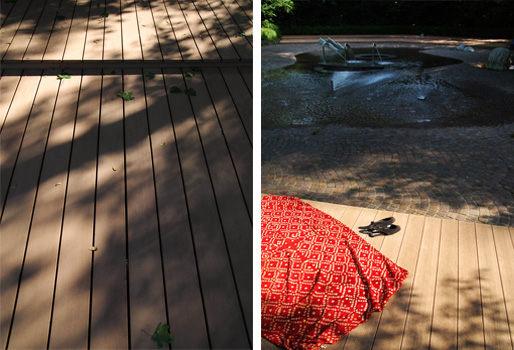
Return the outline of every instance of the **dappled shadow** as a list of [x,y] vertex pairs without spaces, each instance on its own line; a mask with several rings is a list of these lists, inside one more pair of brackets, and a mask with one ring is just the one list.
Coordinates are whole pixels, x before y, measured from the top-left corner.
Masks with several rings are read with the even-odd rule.
[[[2,281],[2,345],[9,336],[9,347],[79,347],[104,348],[153,347],[150,337],[159,321],[170,324],[176,347],[184,348],[231,347],[248,348],[251,341],[251,197],[242,184],[251,176],[251,143],[227,85],[209,84],[213,76],[223,77],[220,68],[207,68],[191,77],[185,77],[186,70],[172,70],[163,75],[160,70],[104,71],[70,70],[71,79],[57,80],[58,71],[32,72],[22,77],[15,96],[20,101],[11,106],[1,132],[2,148]],[[167,92],[175,85],[183,89],[194,86],[197,96]],[[123,102],[117,93],[132,90],[135,100]],[[22,111],[17,106],[29,104],[35,99],[33,110]],[[24,91],[25,78],[34,80]],[[22,95],[32,88],[32,97]],[[219,89],[215,100],[212,89]],[[96,245],[96,253],[87,249]]]
[[405,128],[395,129],[379,129],[355,128],[333,125],[324,127],[299,127],[279,128],[262,131],[262,189],[264,193],[294,195],[305,199],[372,208],[504,225],[512,224],[514,209],[512,154],[514,145],[511,135],[513,131],[511,124],[488,128],[449,128],[422,130]]

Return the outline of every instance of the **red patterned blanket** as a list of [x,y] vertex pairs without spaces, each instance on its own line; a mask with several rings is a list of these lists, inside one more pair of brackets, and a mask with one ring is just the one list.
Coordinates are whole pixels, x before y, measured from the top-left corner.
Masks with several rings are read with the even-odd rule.
[[262,336],[281,347],[288,349],[316,349],[323,345],[337,342],[346,334],[369,318],[374,311],[381,311],[389,299],[399,288],[409,272],[394,263],[339,221],[296,198],[280,196],[265,196],[261,203],[262,220],[261,225],[261,318]]

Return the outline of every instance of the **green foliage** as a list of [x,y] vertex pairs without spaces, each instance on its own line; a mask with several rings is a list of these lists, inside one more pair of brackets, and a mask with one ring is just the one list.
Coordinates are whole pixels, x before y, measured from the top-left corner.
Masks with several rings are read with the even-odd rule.
[[240,32],[236,35],[239,37],[245,37],[249,35],[245,32]]
[[185,94],[189,96],[196,96],[196,92],[193,88],[189,88],[183,92],[185,93]]
[[132,92],[122,92],[118,93],[118,96],[123,97],[121,98],[125,101],[133,100],[135,98],[132,96]]
[[149,79],[151,79],[155,78],[155,74],[150,72],[145,76]]
[[104,12],[102,15],[103,18],[105,18],[109,17],[109,13],[108,12]]
[[172,87],[171,87],[169,91],[172,93],[181,93],[182,91],[178,86],[174,86]]
[[261,28],[261,40],[264,41],[276,41],[280,39],[276,31],[272,29],[268,28]]
[[169,333],[169,325],[159,322],[155,331],[152,337],[152,341],[156,342],[161,349],[164,345],[164,343],[171,345],[174,340],[173,336]]
[[273,24],[278,14],[283,14],[292,12],[294,8],[294,4],[293,0],[262,0],[261,5],[261,12],[263,21],[266,20]]
[[64,74],[59,74],[58,73],[57,78],[62,80],[63,79],[70,79],[71,77],[72,76],[66,73],[62,73]]
[[188,71],[185,75],[187,76],[185,77],[193,77],[195,74],[192,72]]

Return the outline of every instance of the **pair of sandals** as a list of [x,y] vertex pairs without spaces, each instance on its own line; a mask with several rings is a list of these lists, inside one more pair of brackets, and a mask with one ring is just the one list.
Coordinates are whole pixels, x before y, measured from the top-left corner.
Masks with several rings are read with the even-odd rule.
[[371,222],[371,224],[366,226],[359,226],[360,231],[358,232],[368,234],[371,238],[382,234],[385,235],[390,235],[399,232],[401,228],[397,225],[392,224],[396,220],[392,217],[389,217],[375,222]]

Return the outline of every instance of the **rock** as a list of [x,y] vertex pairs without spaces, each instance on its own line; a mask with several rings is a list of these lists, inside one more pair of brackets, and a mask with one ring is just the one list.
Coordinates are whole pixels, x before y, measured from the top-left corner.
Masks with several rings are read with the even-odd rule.
[[465,46],[466,45],[462,44],[458,46],[457,45],[456,50],[460,51],[464,51],[465,50]]
[[465,51],[469,52],[473,52],[475,51],[473,47],[467,46],[469,47],[465,47],[464,50]]
[[500,71],[504,71],[509,70],[509,68],[511,61],[510,57],[510,53],[508,49],[499,47],[492,50],[489,55],[487,65],[487,69]]

